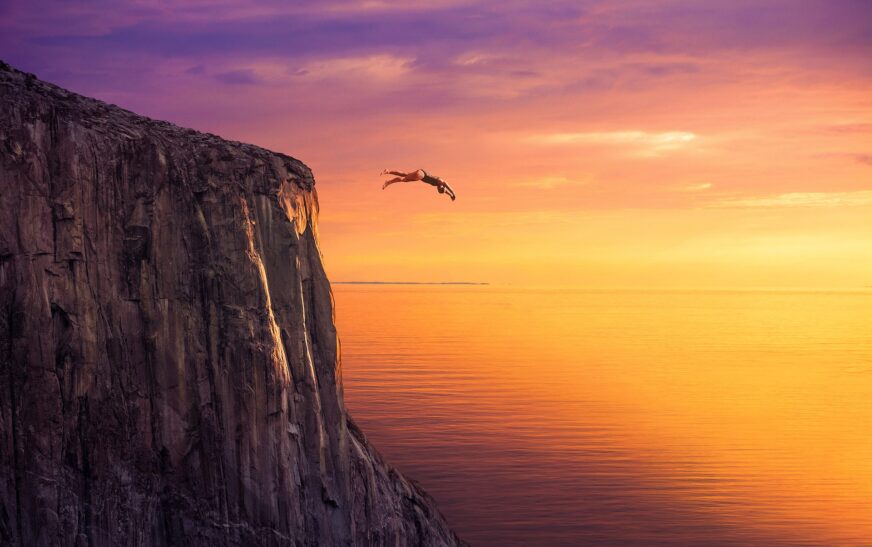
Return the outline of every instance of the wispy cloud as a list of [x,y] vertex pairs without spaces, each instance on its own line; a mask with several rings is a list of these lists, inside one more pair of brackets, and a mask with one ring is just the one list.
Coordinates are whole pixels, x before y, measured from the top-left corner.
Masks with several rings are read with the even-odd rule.
[[470,51],[469,52],[465,52],[457,56],[452,62],[457,65],[466,67],[485,64],[493,61],[498,58],[494,55],[489,53]]
[[872,166],[872,154],[868,153],[840,152],[832,152],[828,153],[816,154],[817,157],[828,158],[846,159],[860,164]]
[[849,123],[840,123],[827,125],[821,128],[821,131],[826,133],[845,134],[857,134],[872,133],[872,123],[856,122],[851,122]]
[[858,163],[872,166],[872,154],[854,154],[854,160]]
[[803,207],[830,207],[863,206],[872,205],[872,190],[863,190],[850,192],[806,192],[786,193],[778,195],[765,197],[735,198],[724,199],[710,204],[709,207],[728,208],[762,208]]
[[603,145],[620,146],[634,148],[643,153],[654,155],[685,148],[699,139],[695,133],[683,131],[672,131],[655,133],[635,130],[626,130],[624,131],[564,133],[557,133],[535,136],[530,139],[532,142],[544,145]]
[[438,226],[442,229],[454,228],[468,235],[470,225],[494,227],[499,228],[550,226],[557,224],[570,225],[578,220],[579,215],[575,212],[571,212],[548,210],[515,210],[494,212],[490,211],[471,211],[460,217],[454,213],[423,213],[414,215],[412,221],[416,224],[426,226]]
[[369,81],[386,81],[393,80],[405,75],[410,71],[413,58],[407,58],[387,54],[352,57],[342,57],[312,61],[303,68],[295,73],[306,78],[319,79],[328,79],[348,77],[363,78]]
[[713,183],[701,183],[699,184],[693,184],[680,187],[678,190],[688,192],[696,192],[708,190],[713,187]]
[[213,78],[222,83],[234,85],[257,84],[260,80],[252,69],[239,69],[237,70],[232,70],[215,74]]
[[561,176],[547,176],[522,181],[515,183],[515,186],[541,189],[548,190],[565,186],[574,186],[585,185],[590,182],[590,178],[578,179],[572,179]]

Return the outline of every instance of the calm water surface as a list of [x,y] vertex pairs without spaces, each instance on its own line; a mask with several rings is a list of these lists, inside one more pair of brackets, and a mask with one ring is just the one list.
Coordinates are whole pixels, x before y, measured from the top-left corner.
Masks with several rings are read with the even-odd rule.
[[872,292],[647,292],[527,290],[486,287],[338,286],[334,287],[343,358],[346,400],[352,415],[391,463],[421,483],[436,499],[451,525],[473,545],[872,545]]

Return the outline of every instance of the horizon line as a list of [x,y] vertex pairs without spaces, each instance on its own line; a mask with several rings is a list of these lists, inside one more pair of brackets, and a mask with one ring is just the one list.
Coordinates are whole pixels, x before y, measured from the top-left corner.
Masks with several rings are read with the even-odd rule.
[[331,284],[360,285],[489,285],[489,282],[452,281],[332,281]]

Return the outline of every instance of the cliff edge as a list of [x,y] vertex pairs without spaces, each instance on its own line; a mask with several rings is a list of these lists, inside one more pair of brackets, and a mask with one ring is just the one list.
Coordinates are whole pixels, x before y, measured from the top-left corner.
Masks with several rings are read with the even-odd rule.
[[331,288],[323,270],[317,236],[318,202],[310,169],[291,157],[157,121],[63,90],[0,62],[0,545],[123,545],[460,545],[428,495],[382,461],[344,409]]

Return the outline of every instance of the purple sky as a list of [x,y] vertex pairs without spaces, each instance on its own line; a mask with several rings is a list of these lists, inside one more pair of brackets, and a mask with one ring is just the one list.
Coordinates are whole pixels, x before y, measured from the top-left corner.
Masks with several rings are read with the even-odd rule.
[[[13,65],[82,92],[124,98],[129,106],[162,114],[162,105],[192,88],[211,87],[214,94],[238,96],[240,86],[293,86],[312,63],[339,58],[381,56],[404,60],[419,74],[427,74],[433,83],[370,96],[360,96],[352,86],[330,94],[344,114],[383,108],[417,110],[422,107],[467,108],[492,102],[493,98],[466,93],[453,84],[479,78],[531,80],[530,96],[563,95],[623,85],[643,86],[677,73],[692,74],[704,85],[711,77],[698,62],[700,58],[727,55],[778,55],[786,63],[812,68],[872,73],[872,8],[867,0],[827,0],[748,2],[629,1],[623,2],[582,1],[558,2],[513,1],[421,3],[410,9],[407,2],[183,2],[45,1],[9,2],[0,2],[0,55]],[[464,65],[455,61],[469,51],[487,52],[487,61]],[[571,65],[561,79],[548,73],[561,58]],[[627,58],[637,54],[651,58],[601,65],[600,61]],[[163,104],[143,94],[164,93]],[[502,100],[519,102],[528,97],[510,96]],[[270,64],[272,71],[258,70],[260,64]]]

